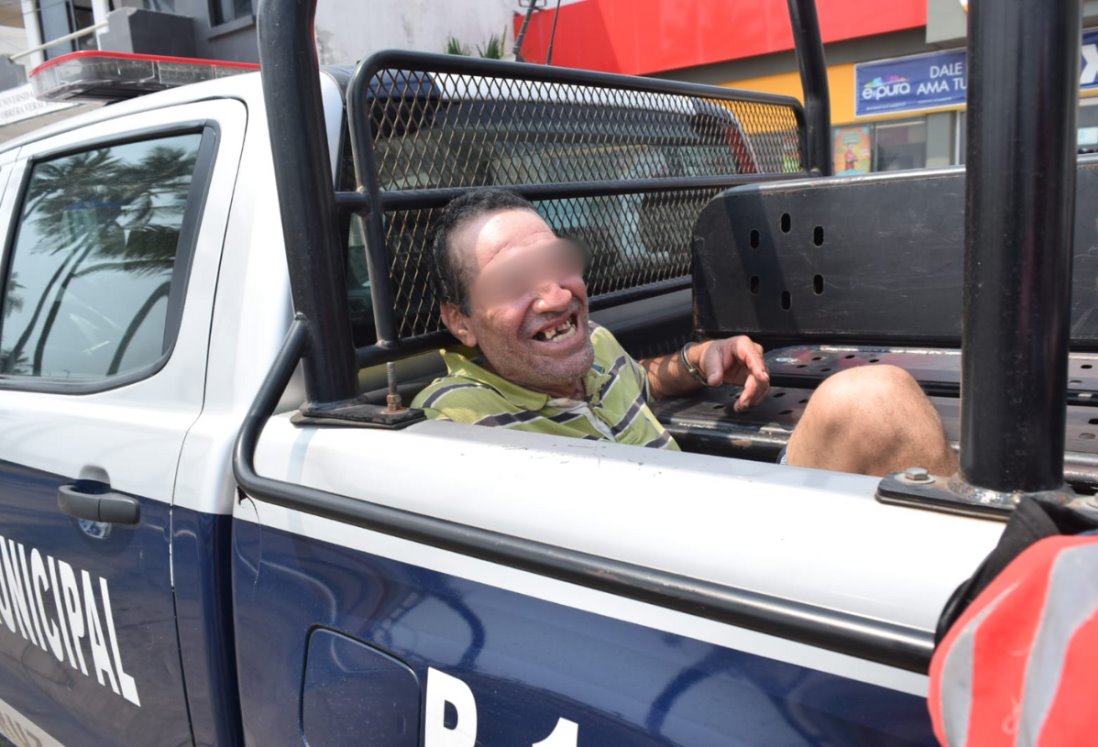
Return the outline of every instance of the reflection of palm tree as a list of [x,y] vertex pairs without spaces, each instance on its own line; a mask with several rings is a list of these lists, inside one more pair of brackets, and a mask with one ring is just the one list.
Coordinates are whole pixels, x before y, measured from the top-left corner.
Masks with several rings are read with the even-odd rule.
[[[3,318],[10,316],[12,312],[21,311],[24,305],[24,299],[18,295],[18,291],[23,290],[24,286],[17,281],[18,273],[13,271],[8,279],[6,290],[3,297],[4,301]],[[0,348],[0,373],[14,366],[19,362],[13,360],[9,367],[9,360],[11,360],[11,351]]]
[[[109,148],[90,151],[38,166],[28,191],[28,203],[23,218],[32,215],[40,234],[45,240],[35,251],[56,252],[103,238],[98,233],[122,229],[126,231],[176,231],[165,226],[166,218],[180,216],[185,208],[196,155],[183,149],[161,146],[152,149],[139,163],[129,163],[113,157]],[[105,241],[96,248],[104,258],[126,258],[140,263],[173,261],[175,252],[174,242],[129,242]]]
[[708,652],[692,665],[685,667],[669,680],[657,697],[651,703],[645,723],[648,732],[662,736],[665,721],[678,700],[694,688],[715,677],[730,676],[739,679],[770,701],[777,712],[783,716],[782,721],[801,738],[796,742],[805,744],[828,743],[811,731],[812,723],[807,723],[794,712],[797,705],[794,699],[789,697],[805,680],[814,681],[812,672],[794,667],[773,667],[768,663],[756,663],[718,647],[710,647]]
[[[0,372],[12,372],[18,361],[24,361],[23,349],[28,343],[47,304],[52,300],[35,350],[33,372],[40,375],[42,354],[68,287],[73,279],[100,269],[122,270],[137,275],[153,275],[171,270],[176,254],[179,224],[186,206],[195,160],[195,149],[162,145],[151,149],[137,162],[117,157],[117,149],[103,148],[69,156],[36,166],[28,191],[22,221],[34,224],[37,240],[32,246],[17,246],[17,251],[54,254],[62,252],[66,254],[41,292],[34,311],[15,345],[0,363]],[[5,306],[5,315],[16,309],[10,304]],[[97,260],[95,265],[85,268],[85,263]]]
[[25,288],[17,281],[18,273],[12,272],[7,283],[7,288],[4,297],[4,317],[9,316],[12,312],[22,310],[24,303],[23,299],[16,293]]
[[[70,258],[66,258],[58,267],[51,278],[40,296],[30,319],[15,345],[11,349],[5,359],[3,367],[0,372],[9,373],[20,372],[15,369],[17,364],[27,362],[23,350],[33,331],[48,299],[53,286],[59,279],[70,262]],[[79,264],[83,259],[83,255],[77,260],[74,264]],[[85,248],[84,255],[89,251]]]

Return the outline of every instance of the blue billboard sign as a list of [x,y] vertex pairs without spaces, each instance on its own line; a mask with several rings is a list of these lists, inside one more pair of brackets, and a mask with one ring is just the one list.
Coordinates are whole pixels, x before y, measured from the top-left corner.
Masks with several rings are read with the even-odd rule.
[[1098,30],[1084,31],[1082,39],[1080,87],[1085,90],[1098,88]]
[[[941,108],[963,105],[966,99],[966,50],[952,50],[857,64],[855,66],[855,113],[856,117]],[[1098,29],[1085,31],[1082,36],[1080,80],[1080,88],[1084,90],[1098,89]]]
[[961,105],[965,103],[966,67],[966,54],[963,49],[860,64],[855,65],[855,116],[863,116]]

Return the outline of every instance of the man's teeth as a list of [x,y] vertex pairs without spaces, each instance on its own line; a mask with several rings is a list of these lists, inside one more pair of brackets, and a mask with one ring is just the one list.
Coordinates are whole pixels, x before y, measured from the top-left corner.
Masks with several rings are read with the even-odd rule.
[[541,331],[536,337],[540,340],[545,341],[553,341],[563,339],[569,337],[575,330],[575,323],[571,320],[569,320],[556,328]]

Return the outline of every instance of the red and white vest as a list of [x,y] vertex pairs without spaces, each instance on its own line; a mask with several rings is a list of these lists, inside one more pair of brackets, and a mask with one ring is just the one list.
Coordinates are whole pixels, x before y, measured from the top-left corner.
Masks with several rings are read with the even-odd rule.
[[1025,550],[980,594],[949,631],[937,649],[930,668],[929,708],[938,740],[951,747],[996,747],[1000,745],[1069,746],[1098,744],[1098,535],[1046,537]]

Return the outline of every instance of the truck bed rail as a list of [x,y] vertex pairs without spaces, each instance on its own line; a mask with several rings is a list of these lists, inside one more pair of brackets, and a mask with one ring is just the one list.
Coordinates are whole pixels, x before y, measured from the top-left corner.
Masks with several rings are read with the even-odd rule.
[[915,672],[925,673],[933,650],[932,632],[920,630],[675,574],[387,506],[258,475],[254,465],[256,448],[264,425],[272,415],[305,350],[308,330],[305,320],[299,315],[292,324],[279,355],[264,381],[243,424],[234,449],[233,468],[237,483],[251,498],[377,532],[643,602]]

